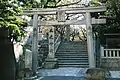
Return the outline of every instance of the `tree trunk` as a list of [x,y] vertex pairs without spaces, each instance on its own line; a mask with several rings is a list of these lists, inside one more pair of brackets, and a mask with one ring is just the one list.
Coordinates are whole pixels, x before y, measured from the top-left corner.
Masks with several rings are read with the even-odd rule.
[[7,38],[8,36],[8,30],[7,30],[4,28],[0,28],[0,65],[1,69],[0,67],[1,71],[0,69],[1,76],[0,74],[1,78],[0,79],[5,80],[17,80],[15,79],[16,75],[16,62],[14,52],[13,43]]

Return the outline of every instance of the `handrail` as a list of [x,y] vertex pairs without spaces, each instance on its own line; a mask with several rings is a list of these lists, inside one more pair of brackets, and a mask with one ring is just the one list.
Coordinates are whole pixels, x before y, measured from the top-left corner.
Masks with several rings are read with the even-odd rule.
[[55,41],[54,46],[55,50],[54,48],[54,52],[56,52],[61,42],[60,36],[59,34]]
[[103,49],[106,50],[119,50],[120,52],[120,49]]
[[60,36],[59,34],[55,41],[55,45],[56,44]]

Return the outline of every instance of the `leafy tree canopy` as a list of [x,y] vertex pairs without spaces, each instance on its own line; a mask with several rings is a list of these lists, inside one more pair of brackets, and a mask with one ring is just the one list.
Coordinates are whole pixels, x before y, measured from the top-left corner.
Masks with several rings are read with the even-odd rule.
[[20,5],[19,7],[17,1],[12,0],[8,1],[9,0],[2,0],[4,1],[0,1],[0,15],[1,13],[0,18],[0,27],[6,27],[8,29],[9,33],[9,38],[12,39],[12,38],[16,40],[17,40],[18,36],[22,36],[23,34],[24,33],[22,29],[25,25],[26,24],[25,21],[24,22],[22,18],[21,20],[18,16],[18,13],[20,13],[22,9],[21,10]]
[[18,1],[23,3],[22,6],[22,7],[27,8],[47,8],[50,7],[48,8],[52,7],[50,8],[55,7],[56,7],[56,5],[62,0],[20,0]]
[[120,27],[120,0],[107,0],[106,7],[107,5],[107,9],[106,13],[109,17],[108,18],[108,23],[107,21],[108,24],[107,25],[116,27]]

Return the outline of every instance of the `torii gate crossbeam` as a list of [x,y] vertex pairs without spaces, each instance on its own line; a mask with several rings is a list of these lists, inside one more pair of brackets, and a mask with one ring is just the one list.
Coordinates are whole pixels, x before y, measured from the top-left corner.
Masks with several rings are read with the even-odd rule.
[[[67,20],[63,22],[58,22],[57,20],[51,21],[38,21],[38,26],[46,26],[44,25],[48,26],[59,25],[86,25],[86,19],[82,19],[84,20]],[[107,19],[96,19],[92,18],[91,20],[91,24],[105,24],[106,20]],[[33,24],[32,25],[33,20],[31,21],[30,21],[29,25],[32,26]]]
[[81,13],[92,12],[99,12],[107,10],[106,9],[106,7],[104,6],[101,6],[97,7],[86,7],[80,8],[82,7],[72,8],[45,8],[47,9],[41,8],[35,8],[29,9],[25,10],[27,9],[23,10],[23,13],[18,14],[21,15],[32,15],[36,14],[43,15],[56,15],[56,12],[61,11],[66,11],[66,14],[76,14],[80,13],[83,14]]

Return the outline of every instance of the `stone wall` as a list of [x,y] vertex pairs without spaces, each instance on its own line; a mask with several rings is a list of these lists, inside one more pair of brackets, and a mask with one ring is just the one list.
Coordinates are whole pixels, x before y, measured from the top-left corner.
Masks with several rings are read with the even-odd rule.
[[49,48],[48,45],[48,41],[47,40],[45,41],[39,41],[38,46],[39,44],[38,51],[38,66],[41,67],[42,67],[44,62],[47,57]]
[[101,68],[109,69],[112,70],[120,70],[120,58],[106,58],[108,59],[103,58],[102,60],[101,58]]

